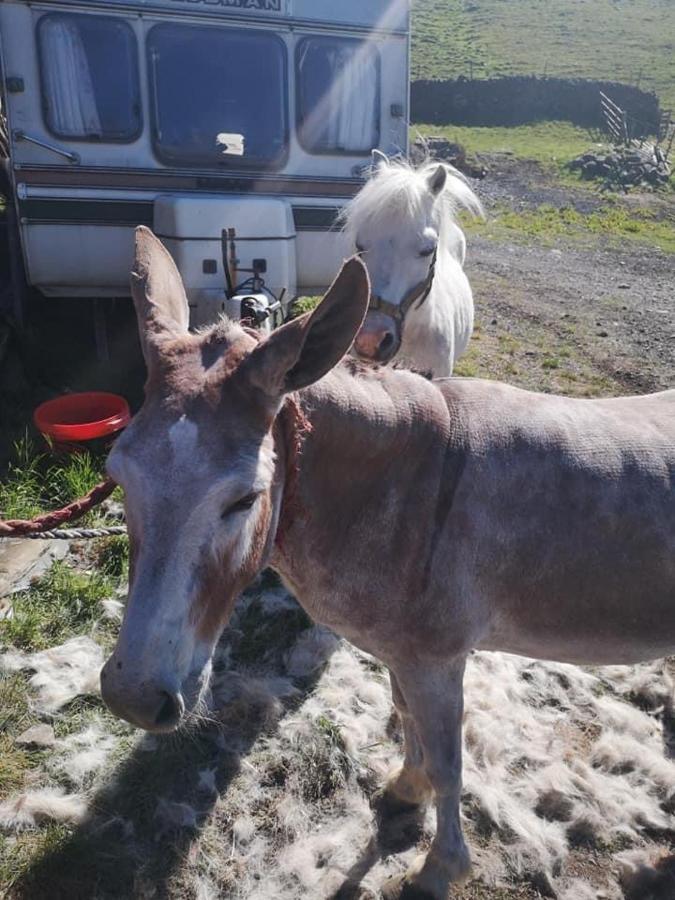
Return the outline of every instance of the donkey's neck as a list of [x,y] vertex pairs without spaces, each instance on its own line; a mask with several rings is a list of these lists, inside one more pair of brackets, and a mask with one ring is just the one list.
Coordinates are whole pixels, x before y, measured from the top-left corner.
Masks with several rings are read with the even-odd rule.
[[352,365],[347,362],[300,395],[300,405],[312,428],[304,438],[297,479],[297,501],[292,517],[281,514],[285,523],[282,538],[276,545],[272,563],[308,611],[321,622],[321,613],[307,603],[307,597],[326,590],[329,583],[335,583],[343,560],[350,556],[349,544],[359,540],[358,530],[385,530],[387,517],[400,519],[395,507],[406,497],[415,493],[419,475],[433,451],[446,445],[449,432],[449,413],[443,396],[431,382],[410,372],[387,370],[351,374]]

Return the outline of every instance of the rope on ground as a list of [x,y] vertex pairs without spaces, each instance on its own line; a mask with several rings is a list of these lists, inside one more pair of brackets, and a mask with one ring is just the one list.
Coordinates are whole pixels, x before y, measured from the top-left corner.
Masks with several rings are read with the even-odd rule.
[[[34,538],[47,537],[49,532],[57,533],[59,526],[76,520],[80,518],[111,495],[117,485],[112,479],[107,478],[95,486],[85,495],[59,510],[44,514],[31,520],[14,520],[0,521],[0,537],[27,537]],[[81,529],[81,532],[108,531],[108,529]],[[91,537],[103,535],[92,534]]]
[[59,529],[42,532],[36,532],[21,536],[21,537],[33,539],[44,539],[75,540],[90,539],[110,536],[127,535],[127,530],[126,526],[111,526],[111,527],[72,529]]

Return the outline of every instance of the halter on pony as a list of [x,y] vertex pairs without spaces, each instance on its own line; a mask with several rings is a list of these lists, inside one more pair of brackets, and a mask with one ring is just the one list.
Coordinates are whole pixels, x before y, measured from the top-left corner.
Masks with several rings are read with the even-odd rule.
[[437,248],[433,253],[427,274],[424,280],[413,286],[404,296],[399,304],[392,303],[379,296],[371,294],[369,305],[369,310],[383,312],[396,322],[400,337],[404,326],[407,313],[417,300],[415,308],[419,309],[427,299],[433,286],[437,256]]

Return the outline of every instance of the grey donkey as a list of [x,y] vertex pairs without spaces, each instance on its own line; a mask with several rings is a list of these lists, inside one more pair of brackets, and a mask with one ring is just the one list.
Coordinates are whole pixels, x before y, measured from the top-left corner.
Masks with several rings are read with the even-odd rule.
[[390,670],[394,702],[401,716],[405,738],[404,762],[383,788],[385,799],[406,804],[436,803],[437,831],[430,849],[404,875],[383,885],[384,896],[445,898],[451,882],[467,875],[471,863],[460,825],[462,686],[466,657],[474,647],[575,663],[632,663],[666,655],[675,648],[675,390],[634,399],[582,400],[535,394],[493,382],[458,377],[431,381],[409,371],[371,368],[344,357],[362,323],[370,296],[366,269],[357,258],[349,260],[319,306],[260,341],[238,324],[224,320],[205,332],[189,334],[185,289],[169,254],[148,229],[138,230],[132,286],[148,373],[145,404],[110,452],[108,471],[124,487],[131,546],[130,591],[118,642],[101,675],[103,697],[114,713],[151,732],[176,729],[198,701],[209,680],[211,656],[238,594],[267,565],[274,567],[309,615],[383,661]]

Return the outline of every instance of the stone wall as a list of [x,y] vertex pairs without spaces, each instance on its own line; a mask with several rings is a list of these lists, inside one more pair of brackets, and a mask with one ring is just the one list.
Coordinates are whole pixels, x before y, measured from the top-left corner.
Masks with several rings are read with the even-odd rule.
[[464,78],[442,81],[414,81],[411,86],[411,119],[413,123],[499,126],[518,125],[544,120],[566,120],[583,127],[598,127],[603,125],[599,93],[603,92],[628,113],[632,137],[639,137],[657,131],[660,112],[658,97],[653,93],[626,84],[581,79],[541,78],[531,76],[516,76],[482,80],[471,80]]

